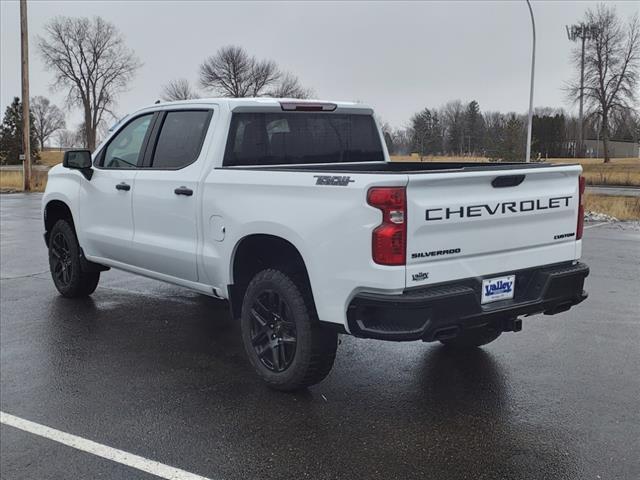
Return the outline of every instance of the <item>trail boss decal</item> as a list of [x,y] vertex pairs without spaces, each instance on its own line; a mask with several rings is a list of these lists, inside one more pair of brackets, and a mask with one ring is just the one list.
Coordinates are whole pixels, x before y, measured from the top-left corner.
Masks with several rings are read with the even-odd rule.
[[356,182],[349,176],[320,176],[314,176],[317,180],[315,185],[322,185],[343,186],[348,186],[349,182],[350,183]]
[[549,198],[545,200],[540,199],[532,200],[525,200],[517,202],[504,202],[489,204],[482,204],[454,207],[426,209],[426,221],[448,220],[452,218],[459,218],[478,217],[500,215],[504,215],[508,213],[517,213],[559,208],[568,207],[571,196],[562,196]]

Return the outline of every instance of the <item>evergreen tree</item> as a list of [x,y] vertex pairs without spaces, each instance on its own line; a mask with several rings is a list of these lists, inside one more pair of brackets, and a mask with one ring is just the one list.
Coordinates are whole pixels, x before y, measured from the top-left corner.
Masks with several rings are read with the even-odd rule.
[[469,154],[479,152],[483,149],[484,123],[478,102],[474,100],[467,105],[465,113],[465,147]]
[[524,161],[526,131],[524,127],[524,123],[515,113],[510,113],[505,123],[503,143],[501,147],[501,157],[503,161],[512,162],[520,162]]
[[427,107],[423,110],[415,114],[411,120],[412,140],[413,150],[419,152],[421,156],[435,153],[439,150],[440,136],[441,138],[440,127],[440,123],[437,114],[433,114]]
[[[23,128],[22,103],[18,97],[14,97],[13,102],[7,107],[0,129],[0,163],[5,164],[21,164],[20,156],[23,152],[22,140]],[[39,159],[38,150],[38,143],[35,132],[33,115],[31,113],[30,117],[31,121],[30,126],[31,133],[30,137],[32,162]]]
[[565,118],[564,114],[557,113],[554,115],[533,115],[532,150],[534,157],[538,152],[543,158],[552,157],[561,157],[565,155],[565,145],[566,141],[565,128]]
[[432,112],[432,139],[430,143],[430,149],[433,154],[441,154],[444,152],[445,142],[446,141],[445,136],[444,128],[439,115],[438,111],[434,110]]
[[494,161],[499,160],[502,152],[502,145],[504,138],[505,119],[503,114],[499,112],[488,112],[484,114],[483,122],[485,127],[483,142],[485,154]]

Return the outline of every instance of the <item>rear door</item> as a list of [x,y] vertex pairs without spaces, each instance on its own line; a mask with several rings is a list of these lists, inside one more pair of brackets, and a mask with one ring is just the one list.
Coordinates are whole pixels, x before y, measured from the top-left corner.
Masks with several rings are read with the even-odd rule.
[[407,287],[500,273],[522,268],[562,262],[576,258],[576,233],[579,198],[579,182],[580,166],[556,166],[546,167],[478,170],[424,174],[410,174],[407,189],[408,222],[407,227]]
[[136,177],[133,198],[133,216],[136,224],[133,237],[134,265],[147,270],[188,281],[198,281],[197,255],[199,232],[197,219],[199,211],[200,180],[206,164],[203,146],[213,112],[211,109],[191,109],[187,110],[171,110],[160,113],[143,165]]

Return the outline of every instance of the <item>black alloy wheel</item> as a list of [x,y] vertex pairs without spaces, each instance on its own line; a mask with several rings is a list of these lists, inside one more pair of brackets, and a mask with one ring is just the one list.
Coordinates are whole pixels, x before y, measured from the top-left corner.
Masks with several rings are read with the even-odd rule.
[[282,391],[294,391],[317,384],[329,374],[335,360],[337,345],[337,332],[321,323],[318,319],[308,281],[305,275],[290,270],[284,271],[274,268],[269,268],[256,273],[248,284],[244,293],[240,318],[242,339],[249,361],[258,375],[269,387]]
[[68,298],[79,298],[88,296],[94,292],[99,282],[100,276],[100,271],[84,271],[81,260],[81,251],[72,223],[64,219],[60,219],[54,225],[50,232],[49,242],[49,265],[54,285],[61,295]]
[[265,290],[256,296],[250,310],[251,324],[251,343],[261,363],[272,372],[279,373],[285,371],[292,363],[295,357],[297,344],[296,325],[292,317],[291,311],[285,300],[275,290]]
[[73,264],[70,246],[65,236],[62,232],[57,232],[51,240],[52,267],[52,272],[56,280],[61,286],[66,287],[70,285],[72,279],[73,269]]

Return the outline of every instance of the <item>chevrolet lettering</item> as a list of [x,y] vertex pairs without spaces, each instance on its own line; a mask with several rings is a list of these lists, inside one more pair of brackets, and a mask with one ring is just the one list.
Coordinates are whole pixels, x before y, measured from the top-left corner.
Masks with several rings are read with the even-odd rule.
[[446,220],[454,218],[476,217],[500,215],[504,215],[510,213],[518,213],[560,208],[569,207],[572,196],[563,196],[544,199],[527,200],[503,202],[492,204],[480,204],[456,207],[436,208],[431,208],[426,210],[426,221],[441,220]]

